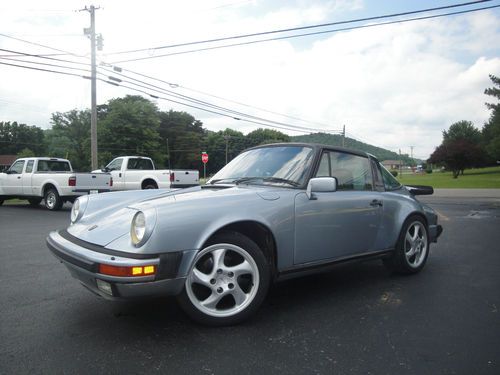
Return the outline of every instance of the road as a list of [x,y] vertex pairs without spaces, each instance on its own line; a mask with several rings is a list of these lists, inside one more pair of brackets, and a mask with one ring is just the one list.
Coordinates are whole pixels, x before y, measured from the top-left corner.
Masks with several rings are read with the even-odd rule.
[[0,206],[0,302],[0,374],[104,373],[109,374],[141,373],[184,374],[269,374],[273,373],[316,374],[500,374],[500,197],[456,197],[438,193],[431,197],[424,197],[439,211],[444,232],[438,244],[433,245],[426,268],[418,275],[406,277],[390,275],[379,261],[338,266],[333,272],[284,282],[275,286],[255,318],[239,327],[209,328],[192,323],[180,310],[172,298],[126,303],[112,303],[96,297],[79,285],[47,250],[44,240],[49,231],[67,226],[69,216],[69,207],[58,213],[22,205]]

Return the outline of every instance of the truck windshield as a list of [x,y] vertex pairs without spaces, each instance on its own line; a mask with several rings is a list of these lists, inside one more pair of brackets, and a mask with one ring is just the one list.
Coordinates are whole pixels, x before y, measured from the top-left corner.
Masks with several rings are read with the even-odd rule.
[[312,162],[314,153],[312,148],[300,146],[274,146],[258,148],[246,151],[235,158],[208,181],[209,184],[226,183],[257,183],[284,184],[294,186],[301,186],[305,181],[308,172]]

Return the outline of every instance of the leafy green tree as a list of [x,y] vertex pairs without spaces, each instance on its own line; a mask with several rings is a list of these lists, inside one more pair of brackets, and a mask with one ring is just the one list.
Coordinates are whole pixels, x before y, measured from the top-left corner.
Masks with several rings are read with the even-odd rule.
[[264,144],[284,142],[290,142],[290,136],[287,135],[279,131],[270,129],[264,129],[260,128],[247,134],[246,138],[248,142],[249,147],[257,146]]
[[484,93],[497,99],[498,103],[486,103],[486,106],[492,111],[488,122],[484,126],[482,132],[486,150],[491,161],[494,162],[500,160],[500,78],[490,74],[490,78],[494,85],[494,87],[486,89]]
[[28,148],[24,148],[24,149],[20,151],[17,155],[18,158],[25,158],[32,157],[36,156],[34,152],[30,149]]
[[42,129],[35,126],[29,126],[25,124],[19,124],[16,122],[0,122],[0,154],[9,155],[16,155],[25,148],[28,148],[38,155],[43,155],[45,151],[44,138],[44,134]]
[[166,166],[173,169],[178,168],[187,169],[185,168],[202,169],[201,154],[203,150],[204,152],[206,132],[201,121],[197,120],[189,113],[170,110],[167,112],[160,112],[159,115],[160,122],[159,129],[160,142],[161,144],[160,148],[163,154],[167,155]]
[[429,163],[442,164],[453,172],[453,178],[457,178],[460,173],[463,174],[465,168],[480,166],[484,164],[485,157],[481,145],[481,133],[470,121],[460,121],[451,125],[448,131],[443,131],[443,142],[433,153],[428,161]]
[[219,170],[226,164],[226,145],[227,147],[227,161],[230,161],[245,149],[248,148],[248,141],[243,133],[228,128],[223,131],[215,132],[209,132],[206,141],[206,150],[209,155],[209,162],[207,166],[207,173],[212,174],[216,173]]
[[159,132],[159,127],[160,123],[158,109],[154,103],[140,96],[133,96],[129,95],[123,98],[119,98],[110,100],[107,105],[101,106],[98,115],[102,119],[98,124],[98,135],[99,165],[106,165],[112,158],[123,155],[139,155],[152,157],[159,166],[163,165],[166,154],[160,150],[161,139]]
[[70,160],[74,169],[78,171],[88,171],[90,168],[90,110],[75,110],[77,109],[62,113],[58,112],[52,114],[52,129],[45,131],[45,143],[50,156],[66,158]]

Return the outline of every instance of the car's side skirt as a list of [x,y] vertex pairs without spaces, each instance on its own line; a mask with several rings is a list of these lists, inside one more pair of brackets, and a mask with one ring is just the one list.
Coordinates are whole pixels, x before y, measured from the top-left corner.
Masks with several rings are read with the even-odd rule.
[[321,272],[325,272],[334,267],[342,263],[363,261],[365,260],[378,259],[391,256],[395,250],[392,248],[379,251],[363,253],[352,256],[347,256],[325,261],[307,263],[293,266],[279,271],[275,280],[280,281]]

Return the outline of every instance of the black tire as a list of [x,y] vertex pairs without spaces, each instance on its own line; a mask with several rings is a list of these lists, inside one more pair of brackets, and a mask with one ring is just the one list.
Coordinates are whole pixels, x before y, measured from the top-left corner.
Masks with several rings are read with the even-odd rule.
[[35,207],[39,205],[42,200],[42,198],[30,198],[32,199],[28,199],[28,201],[30,205]]
[[156,183],[155,182],[151,182],[149,181],[145,183],[143,187],[143,190],[148,189],[158,189],[158,187]]
[[49,210],[53,211],[60,210],[63,204],[63,202],[55,188],[50,188],[45,191],[44,197],[44,201],[45,207]]
[[3,199],[0,199],[0,206],[3,205],[4,201]]
[[[225,231],[214,236],[211,240],[197,255],[189,271],[183,291],[178,297],[178,301],[181,307],[192,319],[201,324],[213,326],[224,326],[238,324],[252,316],[258,309],[266,297],[271,278],[270,265],[260,248],[249,238],[237,232]],[[193,282],[196,267],[198,274],[205,276],[206,284]],[[217,266],[213,263],[216,259],[215,251],[223,252],[219,258],[223,261]],[[216,300],[211,308],[204,305],[209,299]],[[204,298],[199,299],[199,293],[208,295]],[[209,273],[205,272],[210,267]]]
[[425,265],[429,254],[430,244],[427,226],[424,220],[418,216],[410,216],[405,222],[401,231],[393,256],[389,258],[383,259],[384,265],[391,271],[402,274],[414,274],[421,271]]

